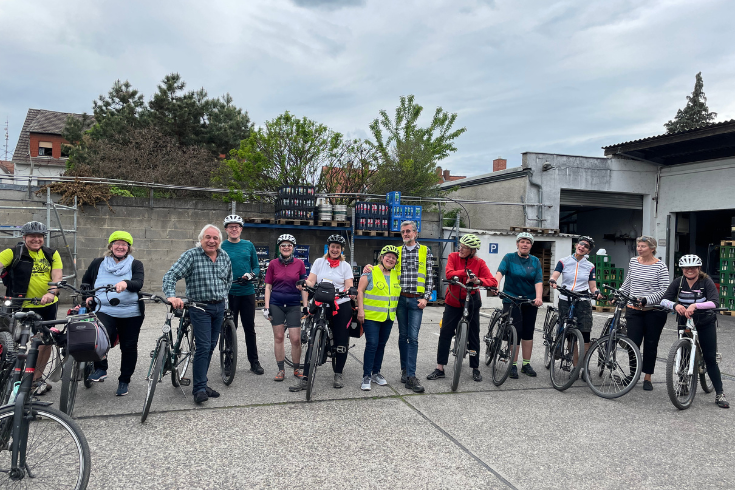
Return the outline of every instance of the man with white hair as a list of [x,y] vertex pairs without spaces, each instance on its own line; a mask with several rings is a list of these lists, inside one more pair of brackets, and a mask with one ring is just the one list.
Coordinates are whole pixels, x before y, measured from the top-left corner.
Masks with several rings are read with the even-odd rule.
[[184,279],[186,284],[186,296],[189,300],[199,303],[201,307],[189,309],[196,349],[193,360],[193,394],[197,405],[211,398],[219,397],[219,393],[207,386],[207,374],[213,352],[219,336],[223,320],[227,297],[232,281],[232,268],[230,259],[227,253],[221,249],[222,235],[217,226],[208,224],[200,232],[197,246],[184,252],[163,277],[163,292],[174,308],[183,308],[183,301],[175,296],[175,288],[177,280]]

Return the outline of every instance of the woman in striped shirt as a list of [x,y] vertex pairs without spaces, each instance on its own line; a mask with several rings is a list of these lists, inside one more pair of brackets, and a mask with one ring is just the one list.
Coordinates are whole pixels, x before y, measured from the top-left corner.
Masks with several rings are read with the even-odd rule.
[[642,236],[636,239],[638,256],[630,259],[627,276],[620,290],[625,294],[636,297],[640,300],[640,306],[628,303],[626,313],[628,336],[640,348],[643,342],[643,361],[642,370],[644,374],[643,389],[649,391],[653,389],[651,381],[651,377],[654,371],[659,340],[668,315],[665,311],[651,310],[648,306],[659,304],[669,284],[669,276],[668,269],[662,261],[654,256],[658,242],[653,237]]

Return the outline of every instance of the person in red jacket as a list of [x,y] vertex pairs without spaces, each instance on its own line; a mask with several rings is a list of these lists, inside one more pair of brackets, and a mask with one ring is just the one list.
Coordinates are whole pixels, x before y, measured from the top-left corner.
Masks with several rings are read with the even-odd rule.
[[[484,261],[476,256],[477,251],[480,247],[481,243],[480,239],[471,233],[463,236],[460,240],[459,252],[451,253],[448,258],[446,269],[446,277],[449,281],[455,276],[464,284],[474,284],[489,287],[497,287],[497,282]],[[456,285],[448,285],[445,297],[445,308],[439,337],[437,355],[437,368],[427,376],[428,381],[445,377],[444,367],[448,362],[450,345],[456,329],[462,317],[467,294],[464,289]],[[478,382],[483,380],[479,370],[480,348],[480,316],[479,311],[482,304],[481,298],[477,291],[472,291],[470,297],[469,316],[469,350],[479,354],[470,357],[470,366],[473,372],[473,379]]]

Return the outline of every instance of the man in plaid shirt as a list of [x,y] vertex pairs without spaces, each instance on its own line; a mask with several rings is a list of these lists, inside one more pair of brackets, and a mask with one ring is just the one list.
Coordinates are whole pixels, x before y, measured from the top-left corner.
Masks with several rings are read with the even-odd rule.
[[230,258],[226,252],[221,250],[222,234],[215,225],[206,225],[199,234],[199,245],[184,252],[177,261],[163,277],[163,291],[174,308],[183,308],[183,301],[175,296],[175,287],[178,280],[185,279],[187,299],[201,304],[189,309],[196,349],[193,360],[193,394],[197,405],[209,399],[219,397],[219,393],[207,386],[207,374],[213,352],[221,330],[228,293],[232,283],[232,270]]

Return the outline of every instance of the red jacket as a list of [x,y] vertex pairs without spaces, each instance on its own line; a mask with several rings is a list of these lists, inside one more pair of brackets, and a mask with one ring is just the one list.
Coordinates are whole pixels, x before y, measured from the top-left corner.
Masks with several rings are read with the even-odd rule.
[[[497,283],[483,259],[473,257],[466,259],[462,259],[457,251],[449,255],[446,268],[446,279],[451,280],[454,276],[458,277],[461,283],[466,283],[468,278],[466,269],[472,272],[481,282],[483,286],[490,287],[497,287]],[[462,288],[456,285],[448,285],[445,297],[446,304],[455,307],[462,307],[461,301],[466,297],[466,291]],[[476,291],[471,294],[476,294]]]

